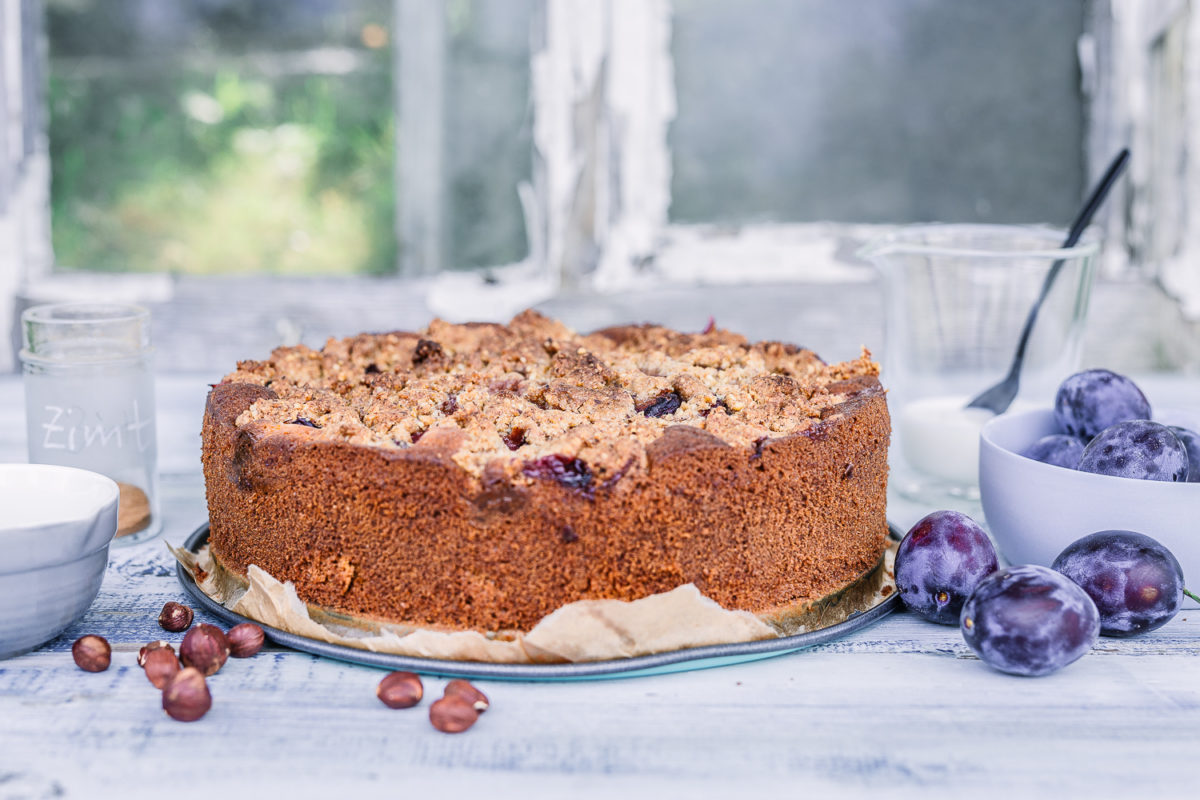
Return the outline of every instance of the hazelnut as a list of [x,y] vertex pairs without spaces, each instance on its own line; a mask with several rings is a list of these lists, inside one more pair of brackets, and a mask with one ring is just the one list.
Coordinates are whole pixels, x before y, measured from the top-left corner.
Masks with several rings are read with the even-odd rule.
[[230,629],[226,634],[231,656],[238,658],[246,658],[254,655],[262,648],[264,640],[264,633],[261,627],[253,623],[241,623]]
[[158,640],[145,644],[139,651],[137,658],[138,665],[144,667],[146,658],[149,652],[158,649],[169,649],[173,655],[175,652],[173,646],[168,642],[164,640]]
[[199,670],[189,667],[181,670],[168,679],[162,691],[162,705],[167,714],[174,719],[185,722],[200,719],[211,707],[212,699],[204,677]]
[[166,648],[158,648],[148,652],[144,660],[143,668],[148,679],[156,688],[162,689],[166,684],[181,668],[173,650]]
[[204,676],[210,676],[218,671],[226,661],[230,653],[230,648],[225,634],[218,627],[205,623],[200,623],[185,635],[180,647],[180,659],[185,666],[197,668]]
[[159,623],[162,628],[171,632],[181,632],[186,630],[191,626],[194,614],[191,608],[185,605],[171,601],[165,604],[158,618]]
[[423,697],[423,686],[419,676],[411,672],[397,671],[389,674],[382,679],[377,687],[376,694],[381,701],[390,708],[407,708],[417,705]]
[[449,695],[437,700],[431,705],[429,714],[431,723],[437,730],[447,733],[459,733],[465,731],[475,723],[479,716],[479,712],[474,708],[473,704],[458,695]]
[[490,705],[487,696],[467,681],[462,679],[453,679],[445,686],[444,697],[458,696],[472,705],[477,712],[482,713],[488,709]]
[[106,670],[111,662],[111,648],[108,642],[102,637],[95,635],[85,635],[74,642],[72,648],[72,655],[79,668],[91,672],[100,672]]

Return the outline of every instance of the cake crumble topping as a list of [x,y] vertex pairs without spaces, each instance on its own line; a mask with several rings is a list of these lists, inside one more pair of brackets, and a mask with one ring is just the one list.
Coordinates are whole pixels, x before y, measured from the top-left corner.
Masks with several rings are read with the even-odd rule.
[[269,388],[278,398],[258,400],[236,419],[239,428],[255,424],[293,424],[311,438],[342,441],[392,450],[452,443],[454,461],[473,475],[502,474],[515,481],[532,481],[557,470],[586,488],[645,470],[646,448],[674,424],[702,429],[732,445],[750,447],[767,440],[808,430],[847,399],[842,382],[879,374],[867,351],[853,361],[827,365],[811,351],[778,342],[749,343],[744,337],[712,326],[692,335],[653,325],[625,326],[581,335],[529,309],[505,325],[481,323],[453,324],[436,319],[423,331],[365,334],[328,342],[319,352],[302,345],[276,349],[266,361],[244,361],[221,382],[255,383]]

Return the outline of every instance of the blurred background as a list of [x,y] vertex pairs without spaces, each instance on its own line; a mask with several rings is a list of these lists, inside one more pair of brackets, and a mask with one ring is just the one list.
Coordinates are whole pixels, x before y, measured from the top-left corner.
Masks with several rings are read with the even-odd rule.
[[[620,321],[658,321],[697,330],[710,318],[754,336],[799,341],[834,359],[886,348],[880,280],[854,253],[862,243],[895,225],[924,221],[1044,224],[1065,229],[1089,185],[1122,145],[1133,149],[1131,169],[1097,221],[1104,252],[1083,361],[1120,370],[1200,373],[1200,124],[1200,13],[1187,0],[859,0],[247,0],[1,0],[0,330],[11,331],[20,308],[49,300],[101,298],[141,302],[154,312],[159,369],[223,374],[239,359],[265,355],[273,346],[374,329],[420,328],[434,315],[452,319],[504,319],[533,304],[584,330]],[[13,349],[3,347],[0,370],[14,369]]]

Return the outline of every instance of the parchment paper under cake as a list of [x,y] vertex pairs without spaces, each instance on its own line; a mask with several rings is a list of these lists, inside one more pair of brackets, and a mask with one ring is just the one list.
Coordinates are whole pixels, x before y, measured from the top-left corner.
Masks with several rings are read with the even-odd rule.
[[390,624],[339,615],[301,601],[292,584],[281,582],[252,564],[248,581],[218,565],[205,545],[196,552],[170,547],[181,567],[190,573],[203,593],[233,612],[280,630],[323,642],[400,656],[492,663],[554,663],[611,660],[711,645],[757,641],[829,627],[878,604],[895,590],[892,563],[895,547],[890,547],[879,565],[845,588],[819,600],[803,602],[760,618],[748,612],[724,609],[690,584],[633,601],[587,600],[566,604],[544,618],[527,633],[501,637],[478,631],[451,631]]

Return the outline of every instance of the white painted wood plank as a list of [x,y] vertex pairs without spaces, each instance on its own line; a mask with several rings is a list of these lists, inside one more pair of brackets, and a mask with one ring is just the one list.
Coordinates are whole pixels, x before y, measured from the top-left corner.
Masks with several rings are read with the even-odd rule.
[[[291,787],[376,774],[396,781],[463,768],[478,772],[583,775],[598,781],[608,774],[718,780],[739,774],[752,784],[817,782],[861,789],[918,789],[930,783],[972,793],[990,788],[1029,789],[1047,779],[1064,786],[1100,788],[1117,778],[1182,791],[1196,776],[1188,755],[1200,727],[1200,663],[1193,657],[1169,657],[1132,664],[1126,658],[1089,658],[1055,676],[1033,681],[998,675],[976,662],[917,654],[843,654],[815,651],[731,669],[632,680],[576,684],[484,683],[495,705],[467,736],[441,737],[429,728],[422,709],[399,713],[385,709],[372,697],[378,671],[282,653],[230,664],[212,680],[214,710],[200,722],[185,726],[166,719],[128,652],[109,673],[87,676],[70,668],[68,654],[42,653],[5,668],[0,703],[5,721],[5,758],[32,765],[71,764],[57,777],[120,786],[143,757],[154,758],[154,774],[173,785],[199,763],[222,762],[227,770]],[[466,782],[486,783],[486,776],[458,776]],[[431,694],[442,682],[429,680]]]

